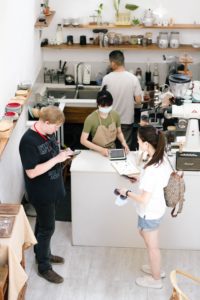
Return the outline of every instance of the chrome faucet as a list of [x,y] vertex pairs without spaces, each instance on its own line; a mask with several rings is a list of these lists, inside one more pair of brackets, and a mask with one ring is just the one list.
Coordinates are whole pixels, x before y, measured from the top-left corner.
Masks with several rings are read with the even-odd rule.
[[79,62],[76,66],[76,90],[80,87],[84,86],[83,85],[83,72],[81,72],[81,82],[79,82],[79,77],[78,79],[79,75],[78,77],[79,72],[79,68],[82,64],[83,65],[85,64],[83,62]]

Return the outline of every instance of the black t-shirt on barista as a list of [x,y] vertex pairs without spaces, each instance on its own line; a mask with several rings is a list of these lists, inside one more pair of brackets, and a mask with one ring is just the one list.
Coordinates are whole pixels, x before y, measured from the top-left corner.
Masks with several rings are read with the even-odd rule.
[[34,178],[30,179],[26,174],[25,170],[34,169],[36,165],[43,163],[56,156],[59,152],[59,148],[54,134],[50,135],[46,138],[42,137],[36,132],[30,129],[28,129],[23,136],[20,142],[19,150],[24,171],[25,184],[29,199],[30,202],[40,201],[41,202],[52,201],[56,201],[60,199],[65,196],[65,191],[62,174],[62,168],[60,163],[56,165],[48,171]]

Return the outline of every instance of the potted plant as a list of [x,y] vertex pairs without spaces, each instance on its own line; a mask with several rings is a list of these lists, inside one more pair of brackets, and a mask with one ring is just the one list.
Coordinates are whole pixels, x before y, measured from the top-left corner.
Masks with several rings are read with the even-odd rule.
[[120,16],[119,15],[119,9],[121,0],[113,0],[113,5],[116,13],[116,17]]
[[[126,9],[130,11],[130,12],[135,10],[138,9],[139,6],[132,4],[126,4],[125,7]],[[140,20],[135,18],[132,20],[133,25],[139,25],[140,24]]]
[[97,13],[97,23],[98,25],[102,24],[102,15],[103,7],[103,3],[100,3],[97,10],[95,10]]
[[44,14],[48,16],[50,13],[49,0],[45,0],[44,3]]

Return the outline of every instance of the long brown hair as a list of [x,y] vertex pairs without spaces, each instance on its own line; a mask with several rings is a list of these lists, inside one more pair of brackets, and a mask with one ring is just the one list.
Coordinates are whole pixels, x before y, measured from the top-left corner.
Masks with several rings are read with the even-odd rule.
[[162,163],[164,155],[165,149],[165,138],[163,133],[159,130],[151,125],[145,125],[147,126],[143,126],[139,127],[138,131],[138,135],[140,139],[144,142],[147,142],[152,145],[155,150],[155,152],[150,161],[146,164],[144,168],[145,168],[151,165],[158,164]]

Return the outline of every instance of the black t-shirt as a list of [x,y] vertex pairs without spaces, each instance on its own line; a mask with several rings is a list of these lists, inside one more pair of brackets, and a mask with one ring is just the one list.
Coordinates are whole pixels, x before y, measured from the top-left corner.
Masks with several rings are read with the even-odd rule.
[[22,163],[24,171],[25,184],[29,199],[30,202],[40,201],[40,203],[50,201],[56,201],[60,199],[65,196],[65,191],[63,179],[62,174],[62,168],[60,163],[56,165],[48,171],[43,174],[31,179],[26,174],[25,170],[34,169],[36,165],[43,163],[47,161],[55,156],[59,153],[59,148],[54,134],[48,136],[46,140],[36,132],[30,129],[28,129],[23,136],[20,142],[19,149]]

